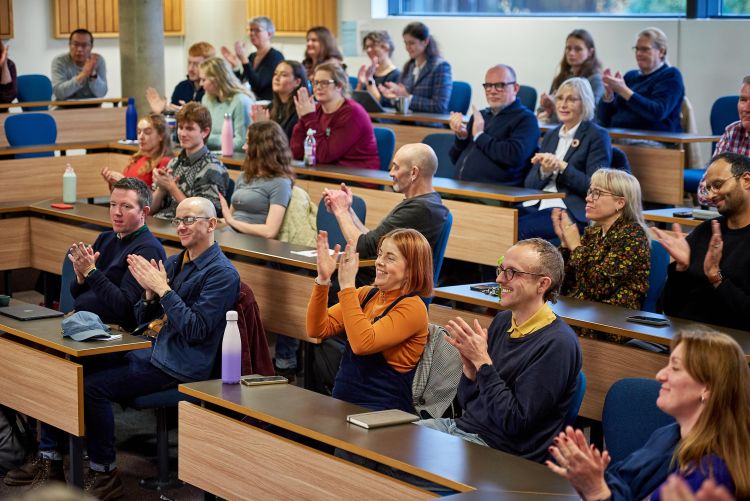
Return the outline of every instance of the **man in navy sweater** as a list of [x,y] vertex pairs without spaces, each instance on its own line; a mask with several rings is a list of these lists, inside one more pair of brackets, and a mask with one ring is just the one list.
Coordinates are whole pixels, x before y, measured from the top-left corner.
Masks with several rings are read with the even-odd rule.
[[467,125],[463,125],[463,115],[459,113],[451,113],[450,126],[456,135],[455,142],[449,153],[456,170],[455,177],[462,180],[521,186],[530,167],[530,159],[536,151],[540,135],[537,119],[533,112],[527,109],[516,97],[520,88],[514,69],[506,65],[497,65],[488,70],[483,85],[489,107],[481,111],[472,106],[472,116]]
[[458,389],[458,400],[464,411],[462,416],[455,420],[447,418],[424,420],[420,424],[541,463],[548,457],[548,448],[552,440],[563,427],[565,416],[576,391],[577,378],[582,366],[582,357],[577,336],[572,329],[552,312],[546,301],[555,302],[564,276],[564,262],[557,249],[545,240],[534,238],[520,241],[508,250],[498,270],[497,280],[502,291],[500,302],[505,311],[499,312],[487,331],[475,320],[472,326],[459,317],[445,325],[450,335],[448,340],[459,352],[463,366],[463,373]]

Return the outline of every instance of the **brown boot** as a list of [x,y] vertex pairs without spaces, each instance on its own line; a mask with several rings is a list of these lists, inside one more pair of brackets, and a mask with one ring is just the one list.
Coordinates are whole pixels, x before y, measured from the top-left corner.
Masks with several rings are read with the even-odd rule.
[[61,460],[54,461],[40,457],[32,457],[25,464],[7,473],[4,479],[4,483],[9,486],[20,486],[32,484],[35,486],[42,485],[51,481],[56,481],[65,482],[63,463]]
[[84,491],[89,494],[102,501],[110,501],[120,499],[124,496],[124,488],[120,478],[118,470],[115,469],[108,472],[100,472],[89,470],[84,486]]

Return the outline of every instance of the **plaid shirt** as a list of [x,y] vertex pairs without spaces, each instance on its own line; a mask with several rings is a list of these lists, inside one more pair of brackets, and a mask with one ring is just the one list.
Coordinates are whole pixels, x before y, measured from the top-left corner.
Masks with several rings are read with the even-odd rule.
[[[731,152],[750,157],[750,132],[743,127],[740,120],[727,126],[717,145],[714,153],[714,157],[722,153]],[[712,206],[706,186],[706,174],[705,171],[699,185],[697,194],[700,205]]]
[[451,65],[441,58],[435,58],[427,61],[415,81],[413,72],[416,62],[410,61],[406,69],[401,75],[401,82],[412,96],[410,111],[432,113],[448,113],[448,107],[452,86],[452,76]]

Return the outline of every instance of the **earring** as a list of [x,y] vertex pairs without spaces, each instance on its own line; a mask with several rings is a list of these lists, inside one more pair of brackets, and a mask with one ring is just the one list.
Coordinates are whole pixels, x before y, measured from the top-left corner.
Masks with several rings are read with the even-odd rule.
[[701,394],[700,399],[701,404],[705,403],[705,395]]

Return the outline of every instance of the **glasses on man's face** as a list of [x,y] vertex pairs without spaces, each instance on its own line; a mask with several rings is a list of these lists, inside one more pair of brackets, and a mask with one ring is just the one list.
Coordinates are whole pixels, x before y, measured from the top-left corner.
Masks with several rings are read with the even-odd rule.
[[510,82],[486,82],[482,84],[483,88],[487,91],[493,89],[499,91],[504,91],[507,87],[515,85],[515,80]]
[[615,197],[619,196],[610,192],[596,188],[589,188],[587,191],[587,197],[590,197],[594,201],[598,200],[602,195],[605,195]]
[[92,46],[92,44],[88,43],[70,42],[70,46],[76,49],[86,49]]
[[651,46],[635,46],[631,48],[637,53],[650,53],[654,48]]
[[741,176],[741,175],[732,175],[726,178],[722,179],[715,180],[706,183],[706,188],[709,192],[712,191],[716,191],[716,192],[720,191],[724,184],[729,180],[733,178],[737,178]]
[[196,223],[198,219],[210,219],[210,217],[196,216],[189,216],[182,218],[174,218],[170,221],[172,226],[177,227],[181,224],[183,224],[186,226],[190,226]]
[[496,269],[497,276],[503,275],[505,281],[512,281],[516,274],[519,274],[535,276],[545,276],[544,274],[532,273],[514,269],[515,268],[505,268],[500,264]]
[[326,88],[330,85],[335,84],[335,80],[331,79],[326,79],[328,80],[312,80],[311,83],[313,87],[317,87]]

